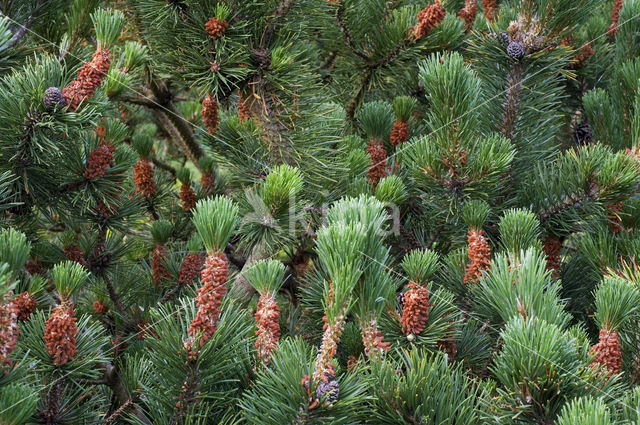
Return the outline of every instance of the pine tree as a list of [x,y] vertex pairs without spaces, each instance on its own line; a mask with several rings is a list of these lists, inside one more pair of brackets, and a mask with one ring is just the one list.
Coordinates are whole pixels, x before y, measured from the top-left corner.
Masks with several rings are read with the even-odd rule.
[[541,0],[200,0],[26,0],[0,2],[0,424],[485,424],[631,424],[639,422],[640,384],[640,232],[640,0]]

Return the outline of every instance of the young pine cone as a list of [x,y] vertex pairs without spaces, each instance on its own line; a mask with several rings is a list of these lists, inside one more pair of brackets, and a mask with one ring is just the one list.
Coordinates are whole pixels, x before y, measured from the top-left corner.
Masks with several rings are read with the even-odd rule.
[[66,100],[63,96],[61,90],[56,87],[50,87],[46,89],[43,101],[45,108],[48,112],[53,112],[56,108],[59,109],[63,108],[67,104]]
[[327,397],[325,399],[327,403],[332,403],[338,400],[339,396],[339,384],[334,378],[330,380],[324,381],[319,383],[316,389],[316,397],[319,399],[323,399],[323,397]]

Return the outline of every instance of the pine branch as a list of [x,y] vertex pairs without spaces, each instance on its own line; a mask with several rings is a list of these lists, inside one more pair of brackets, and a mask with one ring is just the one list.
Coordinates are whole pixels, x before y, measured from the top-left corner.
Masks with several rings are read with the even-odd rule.
[[369,57],[358,49],[357,48],[354,40],[348,28],[344,19],[344,5],[341,3],[337,10],[336,15],[337,22],[339,27],[348,46],[354,54],[362,59],[368,63],[370,59]]
[[103,276],[110,298],[114,304],[116,308],[122,317],[125,318],[127,314],[126,309],[124,305],[121,300],[121,299],[114,286],[107,274],[105,273]]
[[107,425],[111,423],[115,420],[127,409],[133,405],[133,403],[131,399],[129,399],[126,403],[122,404],[118,409],[105,420],[105,425]]
[[260,42],[260,46],[265,47],[269,45],[271,41],[275,28],[275,26],[282,17],[287,14],[290,9],[293,2],[292,0],[282,0],[280,4],[263,33]]
[[256,291],[246,279],[244,276],[247,274],[247,270],[257,261],[267,259],[269,256],[262,244],[258,244],[253,249],[233,284],[230,291],[235,297],[243,303],[247,304]]
[[151,421],[146,416],[140,407],[134,404],[117,371],[115,367],[108,363],[100,363],[99,366],[103,371],[104,377],[107,384],[109,386],[113,393],[121,404],[123,406],[130,402],[130,407],[133,413],[142,424],[151,425]]
[[523,67],[522,63],[519,62],[514,64],[511,68],[510,74],[507,81],[509,86],[508,88],[504,105],[504,113],[501,131],[502,133],[507,139],[512,140],[515,129],[520,99],[520,94],[522,86],[522,79]]
[[152,157],[152,161],[156,166],[169,172],[175,180],[176,174],[176,169],[170,165],[154,157],[153,159]]
[[362,98],[364,94],[366,85],[368,85],[372,76],[372,69],[368,68],[362,78],[360,82],[358,90],[350,102],[346,109],[346,121],[352,121],[355,115],[355,111]]

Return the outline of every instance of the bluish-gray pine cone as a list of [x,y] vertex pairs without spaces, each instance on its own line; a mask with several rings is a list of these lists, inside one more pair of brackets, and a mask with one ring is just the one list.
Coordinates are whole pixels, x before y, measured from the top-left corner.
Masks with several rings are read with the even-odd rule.
[[518,59],[522,58],[525,54],[525,49],[522,43],[515,41],[509,43],[506,50],[508,55],[509,56],[514,59]]
[[339,384],[335,379],[331,379],[326,382],[320,382],[316,389],[316,397],[319,399],[323,399],[327,401],[325,402],[331,403],[335,402],[339,396]]
[[63,96],[61,90],[56,87],[50,87],[46,89],[43,101],[46,110],[50,112],[58,108],[63,108],[66,104],[66,100]]

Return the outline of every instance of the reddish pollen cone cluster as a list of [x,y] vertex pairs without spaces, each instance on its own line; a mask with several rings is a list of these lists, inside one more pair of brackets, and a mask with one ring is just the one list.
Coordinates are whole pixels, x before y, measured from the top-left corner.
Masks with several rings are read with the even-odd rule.
[[640,166],[640,144],[637,145],[631,148],[626,148],[624,152],[628,155],[638,163],[638,166]]
[[46,347],[50,355],[53,359],[53,364],[63,365],[72,360],[77,352],[76,341],[76,335],[79,333],[76,325],[76,317],[74,316],[73,305],[70,301],[63,301],[60,305],[56,306],[52,312],[50,318],[46,321],[45,326],[44,338]]
[[612,22],[608,29],[611,35],[616,35],[618,30],[618,25],[620,12],[623,6],[623,0],[615,0],[611,15]]
[[201,180],[200,181],[202,189],[202,191],[206,193],[209,192],[213,192],[215,189],[215,183],[210,173],[203,172],[201,176]]
[[327,375],[332,374],[334,369],[332,361],[335,356],[340,339],[344,326],[344,314],[340,314],[333,322],[326,324],[326,328],[324,332],[321,345],[316,362],[316,367],[313,376],[314,382],[319,383],[327,380]]
[[249,106],[248,108],[247,100],[246,100],[239,96],[238,103],[238,115],[241,121],[245,121],[245,120],[249,119],[250,115]]
[[465,27],[467,31],[471,29],[475,21],[476,16],[477,12],[477,0],[465,0],[465,7],[459,11],[459,17],[465,21]]
[[377,325],[377,322],[374,317],[373,319],[361,322],[361,330],[365,354],[366,354],[367,358],[379,358],[385,350],[389,349],[390,343],[384,342],[382,334]]
[[608,371],[612,374],[616,374],[622,371],[622,364],[621,343],[618,335],[616,331],[609,331],[605,329],[601,329],[599,337],[599,342],[592,347],[591,350],[596,356],[592,365],[593,366],[600,364],[605,365]]
[[183,261],[179,270],[179,283],[183,285],[192,285],[199,275],[203,264],[204,263],[204,259],[202,255],[195,253],[188,253]]
[[562,245],[561,241],[557,237],[553,236],[547,236],[543,244],[543,250],[546,256],[547,264],[546,268],[553,271],[556,277],[561,267],[561,260],[560,253]]
[[166,251],[165,247],[161,244],[156,244],[152,259],[152,276],[154,284],[159,285],[165,279],[170,279],[171,275],[164,265],[164,263],[166,256]]
[[195,207],[196,203],[196,195],[190,184],[182,184],[180,190],[180,198],[182,205],[183,210],[188,211]]
[[409,123],[399,120],[395,121],[390,137],[390,142],[395,146],[396,146],[405,142],[408,140],[409,132]]
[[209,94],[203,99],[201,112],[205,126],[210,134],[214,134],[218,127],[219,120],[218,113],[218,104],[216,100]]
[[14,298],[12,302],[15,308],[16,308],[17,318],[20,322],[28,319],[35,309],[37,305],[37,301],[26,290]]
[[375,188],[378,184],[380,180],[386,176],[386,159],[387,155],[381,141],[377,141],[372,139],[368,145],[367,150],[372,162],[367,174],[369,183]]
[[[333,375],[334,372],[333,359],[337,351],[338,344],[344,327],[346,311],[346,306],[336,318],[335,316],[333,321],[329,322],[325,314],[323,318],[324,323],[323,330],[324,331],[321,345],[316,360],[315,369],[313,373],[313,379],[316,384],[328,381],[328,375]],[[331,281],[328,293],[327,305],[333,304],[333,284]]]
[[223,36],[226,31],[228,27],[228,23],[224,20],[220,20],[212,16],[205,25],[205,28],[207,32],[213,39],[217,39]]
[[107,144],[101,144],[91,152],[86,161],[86,168],[84,172],[84,177],[89,180],[102,178],[105,174],[108,167],[113,159],[113,153]]
[[442,351],[447,354],[449,360],[451,361],[455,356],[457,352],[457,344],[455,340],[453,339],[448,339],[446,340],[439,341],[438,340],[437,345],[440,351]]
[[198,307],[198,311],[188,331],[190,336],[194,337],[200,334],[202,335],[200,341],[201,347],[215,333],[221,313],[220,307],[224,296],[226,292],[226,283],[228,279],[228,261],[224,253],[218,253],[220,254],[210,255],[206,258],[204,268],[201,273],[201,279],[203,286],[198,289],[198,294],[196,298],[196,304]]
[[280,314],[280,310],[274,297],[270,294],[265,293],[260,295],[255,318],[257,326],[255,333],[257,338],[255,344],[257,351],[257,358],[266,364],[269,360],[271,354],[275,351],[280,334],[279,318]]
[[490,262],[490,249],[487,238],[483,234],[482,230],[471,229],[468,233],[468,255],[471,262],[467,267],[463,282],[477,281],[481,274],[481,271],[489,268]]
[[65,255],[68,260],[76,262],[84,266],[88,265],[84,257],[84,253],[77,244],[65,249],[64,250]]
[[27,260],[25,265],[25,269],[27,270],[29,274],[34,275],[35,275],[39,274],[42,270],[42,265],[39,259],[37,258],[32,259],[34,260]]
[[100,301],[99,300],[95,300],[97,301],[94,301],[93,306],[94,312],[98,314],[103,314],[107,313],[108,309],[108,307]]
[[10,290],[0,301],[0,371],[4,371],[5,367],[10,367],[12,363],[12,360],[9,356],[16,347],[19,330],[19,326],[17,322],[18,317],[18,313],[14,303],[10,299],[12,293]]
[[575,62],[570,65],[570,69],[575,69],[580,67],[586,64],[589,57],[590,57],[596,52],[593,48],[591,43],[585,43],[578,51],[578,52],[573,58]]
[[446,14],[445,9],[440,4],[438,0],[433,4],[428,6],[418,13],[418,24],[410,29],[410,34],[415,40],[419,40],[430,33],[444,18]]
[[482,4],[484,12],[484,15],[487,20],[491,22],[495,19],[495,16],[497,8],[496,0],[482,0]]
[[136,192],[139,193],[148,198],[152,198],[156,193],[156,184],[154,178],[153,166],[151,160],[144,158],[140,158],[134,167],[134,182],[136,186]]
[[84,64],[78,74],[77,78],[69,84],[69,86],[63,89],[62,93],[67,102],[70,111],[75,111],[81,102],[93,95],[106,75],[111,62],[110,50],[106,49],[99,49],[93,54],[92,61]]
[[409,289],[405,292],[404,297],[401,319],[401,324],[406,336],[412,333],[418,335],[425,329],[429,314],[429,293],[426,287],[410,282],[408,286]]

